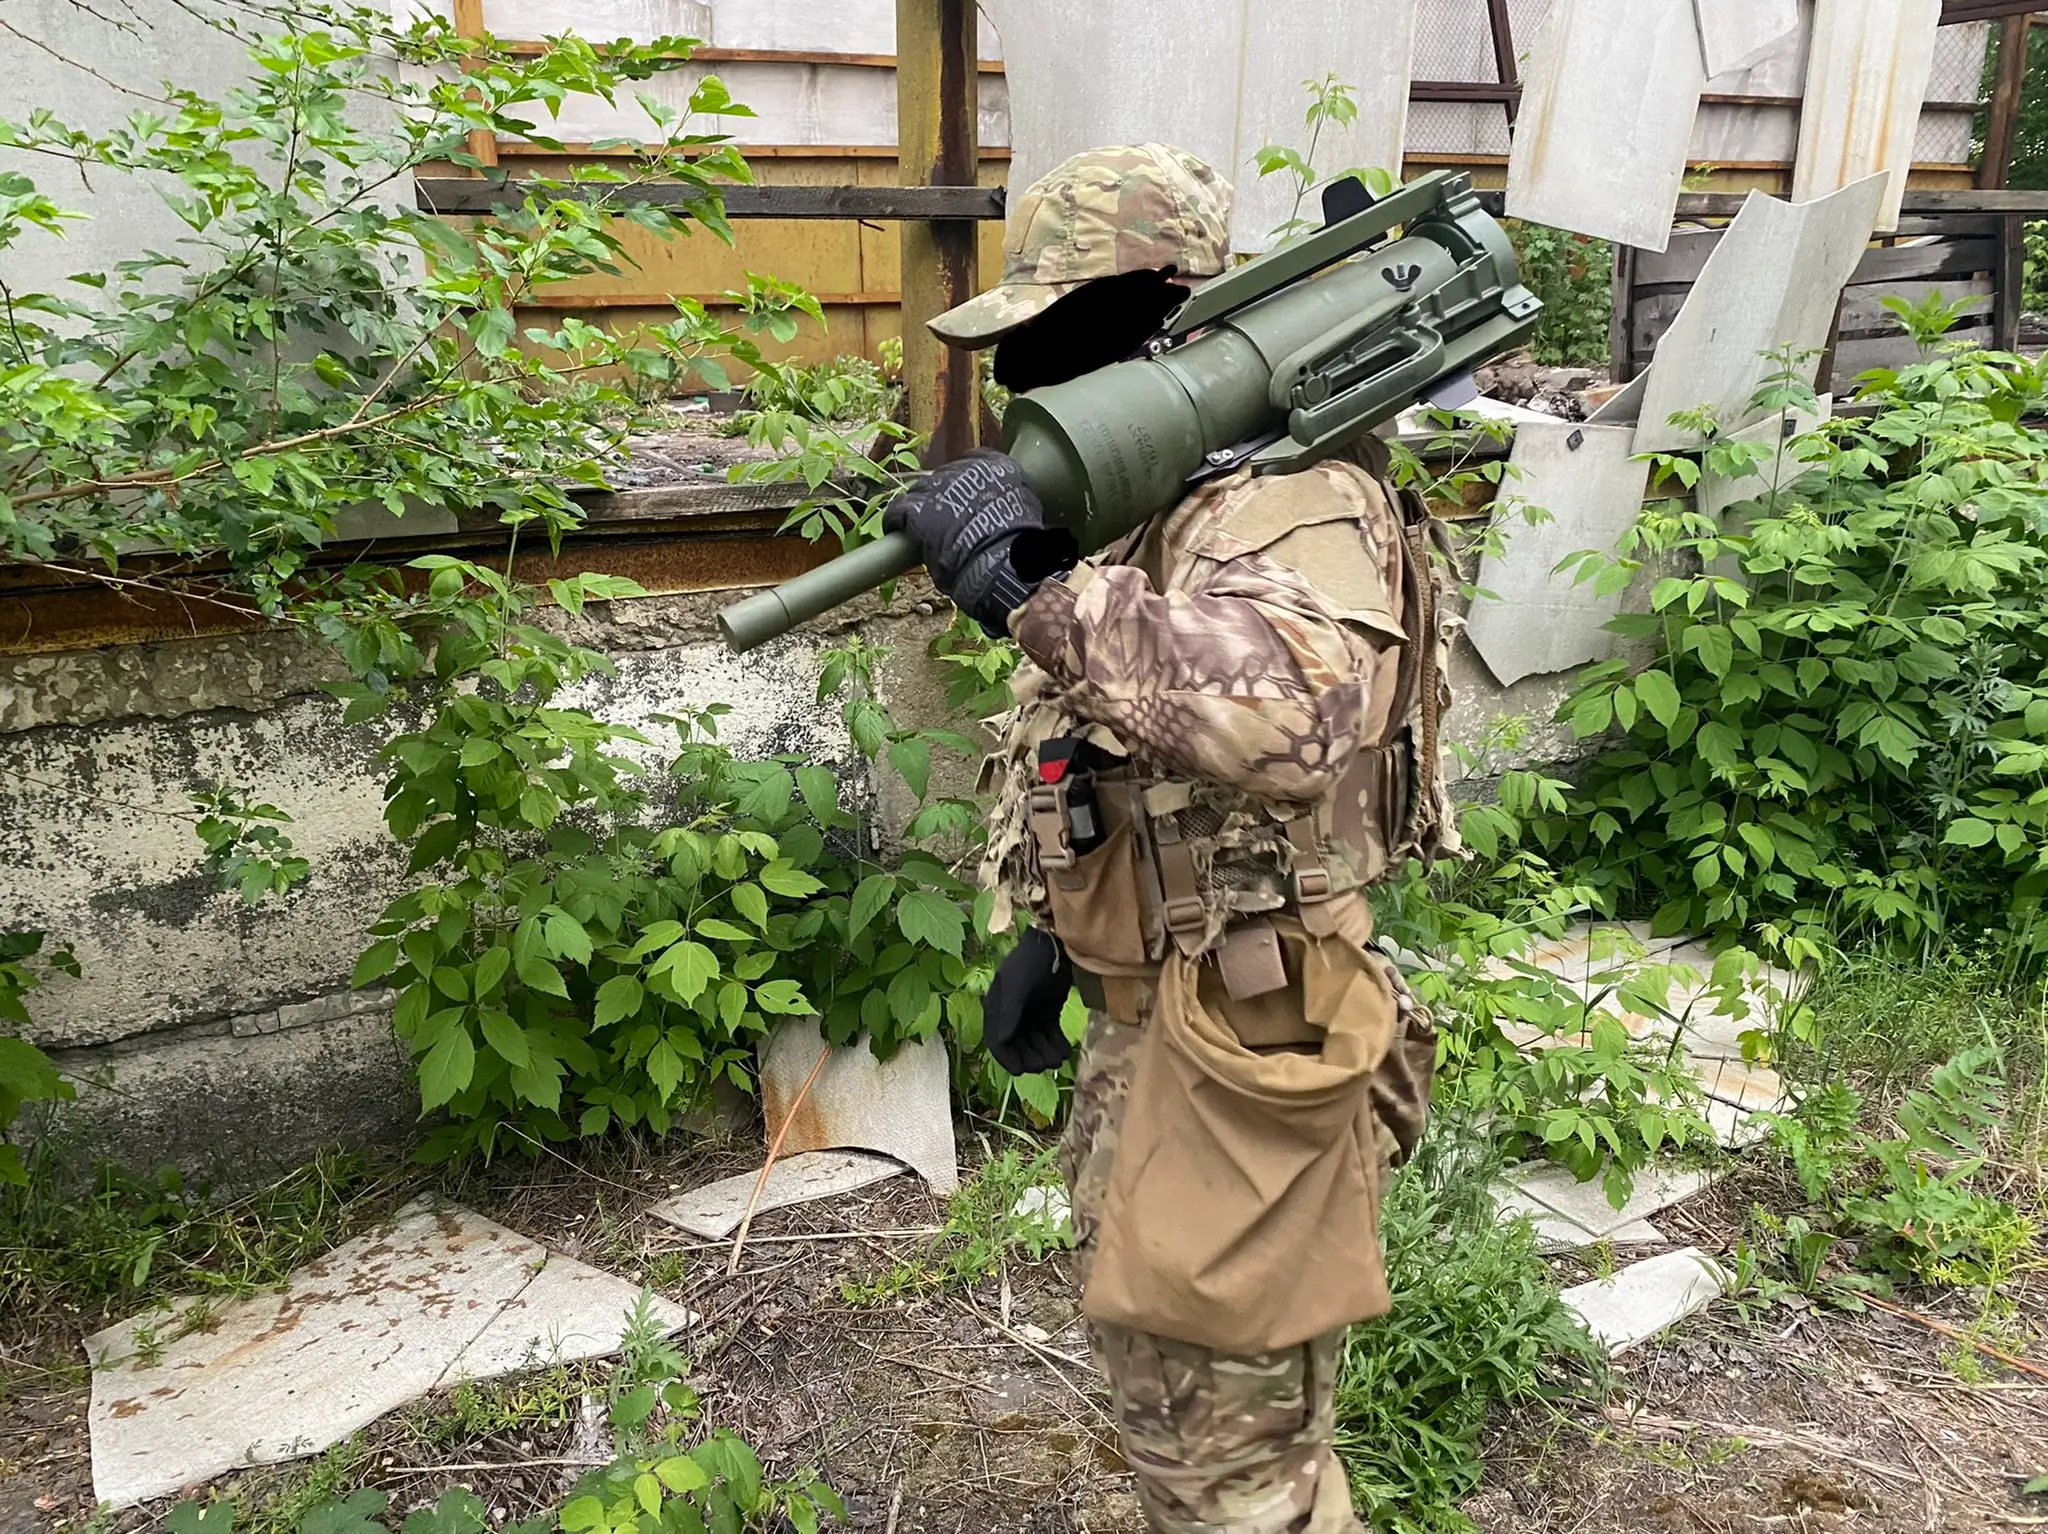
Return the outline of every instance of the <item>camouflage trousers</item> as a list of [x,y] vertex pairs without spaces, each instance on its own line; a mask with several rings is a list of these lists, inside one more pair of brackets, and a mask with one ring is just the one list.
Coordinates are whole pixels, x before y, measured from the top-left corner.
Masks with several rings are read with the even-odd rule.
[[[1334,1391],[1343,1340],[1341,1331],[1282,1352],[1236,1356],[1119,1327],[1090,1322],[1090,1339],[1096,1361],[1111,1385],[1124,1456],[1136,1475],[1139,1497],[1151,1528],[1161,1534],[1362,1534],[1351,1507],[1347,1478],[1332,1449]],[[1077,1067],[1072,1114],[1061,1149],[1083,1282],[1095,1249],[1141,1031],[1096,1012]]]

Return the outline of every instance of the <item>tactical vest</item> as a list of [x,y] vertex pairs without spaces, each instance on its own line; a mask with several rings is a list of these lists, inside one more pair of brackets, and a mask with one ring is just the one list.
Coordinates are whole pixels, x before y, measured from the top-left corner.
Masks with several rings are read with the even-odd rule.
[[[1396,519],[1400,527],[1363,529],[1356,518],[1220,538],[1223,556],[1255,552],[1290,563],[1322,591],[1321,575],[1342,584],[1342,537],[1397,536],[1401,571],[1400,645],[1386,649],[1371,685],[1375,730],[1364,740],[1330,796],[1313,805],[1272,805],[1224,785],[1171,776],[1135,758],[1106,730],[1079,722],[1026,686],[1003,753],[989,764],[1003,778],[984,877],[998,890],[998,923],[1020,902],[1055,932],[1080,968],[1102,976],[1140,976],[1154,972],[1171,944],[1190,958],[1222,950],[1233,925],[1276,911],[1292,911],[1311,934],[1326,936],[1357,923],[1355,892],[1395,877],[1411,858],[1428,862],[1460,852],[1452,810],[1438,771],[1441,722],[1451,703],[1445,666],[1456,621],[1447,604],[1451,564],[1447,532],[1412,491],[1391,495],[1381,480],[1375,520]],[[1067,736],[1091,744],[1116,764],[1082,775],[1038,771],[1041,746]],[[1075,846],[1075,799],[1086,795],[1087,848]],[[1141,548],[1115,562],[1148,563]],[[1389,627],[1367,616],[1363,627]]]

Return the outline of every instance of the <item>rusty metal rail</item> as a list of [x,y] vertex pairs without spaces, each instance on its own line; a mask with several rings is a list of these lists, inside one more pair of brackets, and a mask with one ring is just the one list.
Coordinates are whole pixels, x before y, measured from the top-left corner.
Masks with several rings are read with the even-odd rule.
[[[719,187],[728,219],[798,219],[900,221],[993,221],[1005,217],[1006,189],[968,185],[891,186],[887,185],[756,185]],[[485,215],[522,204],[533,184],[505,178],[424,177],[415,181],[418,208],[429,213]],[[626,187],[604,184],[546,189],[547,197],[586,200],[604,199],[627,206],[681,207],[704,198],[704,189],[676,182]]]

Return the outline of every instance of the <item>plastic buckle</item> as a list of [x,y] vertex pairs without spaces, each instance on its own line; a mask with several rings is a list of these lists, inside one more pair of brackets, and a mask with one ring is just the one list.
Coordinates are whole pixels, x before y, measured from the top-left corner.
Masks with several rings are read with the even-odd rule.
[[1166,929],[1172,934],[1183,934],[1203,930],[1207,924],[1207,910],[1198,898],[1190,897],[1166,902],[1163,912],[1163,918]]
[[1027,805],[1030,828],[1038,849],[1040,868],[1053,872],[1070,872],[1077,866],[1078,858],[1072,846],[1067,804],[1067,784],[1062,783],[1035,785],[1030,791]]
[[1297,873],[1294,877],[1295,894],[1297,902],[1304,904],[1322,904],[1333,898],[1334,890],[1332,879],[1327,870],[1316,869]]

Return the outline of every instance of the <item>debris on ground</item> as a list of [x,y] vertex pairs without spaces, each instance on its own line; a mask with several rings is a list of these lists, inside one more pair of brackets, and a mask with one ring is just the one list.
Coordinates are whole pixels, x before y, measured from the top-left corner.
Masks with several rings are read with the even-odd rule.
[[763,1183],[757,1170],[718,1180],[656,1205],[648,1212],[661,1221],[710,1240],[723,1240],[738,1230],[751,1203],[756,1214],[835,1197],[903,1174],[904,1166],[889,1158],[856,1152],[823,1151],[779,1157]]
[[1567,1289],[1561,1296],[1566,1306],[1580,1316],[1590,1334],[1614,1357],[1655,1338],[1705,1308],[1729,1290],[1733,1281],[1723,1268],[1699,1248],[1689,1247],[1635,1263],[1609,1277]]
[[[348,1242],[301,1269],[283,1289],[214,1303],[195,1299],[124,1321],[87,1339],[93,1369],[89,1418],[93,1485],[96,1499],[120,1509],[238,1469],[317,1454],[394,1409],[446,1385],[614,1352],[638,1293],[636,1286],[569,1258],[463,1207],[420,1202],[403,1209],[388,1226]],[[671,1331],[696,1319],[682,1305],[655,1300],[655,1317]]]
[[885,1062],[863,1043],[826,1048],[814,1021],[793,1018],[775,1030],[761,1051],[760,1077],[764,1119],[772,1143],[788,1122],[782,1153],[835,1149],[857,1149],[880,1153],[910,1166],[936,1194],[949,1195],[959,1187],[946,1045],[937,1039],[905,1043]]

